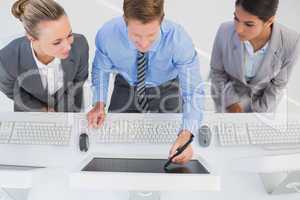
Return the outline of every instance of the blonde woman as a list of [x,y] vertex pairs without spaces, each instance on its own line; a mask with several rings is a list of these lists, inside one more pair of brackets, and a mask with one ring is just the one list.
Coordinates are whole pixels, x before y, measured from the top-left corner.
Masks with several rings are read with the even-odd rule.
[[14,101],[14,111],[36,111],[77,112],[81,110],[82,102],[82,86],[88,76],[88,45],[84,36],[77,34],[73,34],[69,20],[63,8],[53,0],[17,0],[12,7],[12,13],[16,18],[20,20],[24,27],[26,36],[14,40],[5,47],[0,50],[0,89],[6,96]]

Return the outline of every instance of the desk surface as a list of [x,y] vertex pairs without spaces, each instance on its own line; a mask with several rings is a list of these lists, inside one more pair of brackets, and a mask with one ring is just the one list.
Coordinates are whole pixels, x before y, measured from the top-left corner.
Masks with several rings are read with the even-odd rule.
[[[129,193],[123,192],[73,190],[71,193],[67,187],[70,170],[91,154],[117,154],[126,152],[132,155],[143,155],[149,153],[163,155],[167,157],[170,146],[164,145],[97,145],[92,143],[88,153],[83,153],[79,151],[77,143],[78,141],[78,134],[74,128],[70,147],[35,146],[11,145],[0,145],[0,164],[34,165],[49,167],[41,173],[33,174],[31,194],[32,199],[44,198],[55,199],[72,199],[83,199],[88,200],[99,199],[99,194],[106,199],[127,199]],[[222,147],[218,146],[215,134],[214,139],[210,147],[204,148],[200,147],[197,142],[197,137],[193,145],[195,156],[201,156],[221,177],[221,191],[217,192],[162,192],[162,199],[170,199],[174,200],[179,199],[209,199],[213,200],[230,199],[240,199],[251,200],[255,199],[264,200],[292,200],[299,199],[300,194],[276,195],[268,195],[259,176],[256,172],[249,170],[239,170],[237,166],[247,157],[256,158],[260,158],[280,153],[275,151],[266,151],[257,147]],[[43,113],[0,113],[0,120],[27,120],[38,121],[42,119],[64,121],[69,124],[76,124],[76,120],[84,118],[85,114]],[[265,116],[254,114],[210,114],[205,116],[204,123],[208,124],[212,123],[221,118],[231,120],[269,120],[274,117],[270,115]],[[175,114],[131,114],[126,116],[129,118],[152,117],[164,119],[173,118],[180,120],[181,115]],[[21,180],[11,180],[10,186],[19,187]],[[110,114],[106,120],[112,120],[121,114]],[[0,186],[4,186],[3,185],[0,178]],[[289,116],[290,117],[297,118],[297,116]],[[17,184],[13,185],[14,181]]]

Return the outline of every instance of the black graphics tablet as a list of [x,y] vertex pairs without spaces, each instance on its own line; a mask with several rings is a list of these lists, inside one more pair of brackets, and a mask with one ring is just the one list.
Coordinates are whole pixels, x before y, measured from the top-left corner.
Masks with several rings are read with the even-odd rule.
[[167,161],[167,159],[145,159],[123,158],[93,158],[81,171],[96,172],[116,172],[139,173],[168,173],[191,174],[209,174],[209,171],[197,160],[192,160],[184,165],[171,164],[168,168],[168,170],[164,170],[164,165]]

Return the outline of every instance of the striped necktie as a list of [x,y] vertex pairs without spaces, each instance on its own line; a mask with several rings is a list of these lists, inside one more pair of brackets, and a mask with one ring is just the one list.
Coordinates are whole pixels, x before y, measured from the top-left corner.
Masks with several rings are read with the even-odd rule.
[[145,79],[147,67],[147,55],[146,53],[138,52],[137,61],[137,101],[139,105],[139,107],[142,111],[143,112],[148,112],[149,108],[148,98],[147,98],[145,89],[146,89],[145,83]]

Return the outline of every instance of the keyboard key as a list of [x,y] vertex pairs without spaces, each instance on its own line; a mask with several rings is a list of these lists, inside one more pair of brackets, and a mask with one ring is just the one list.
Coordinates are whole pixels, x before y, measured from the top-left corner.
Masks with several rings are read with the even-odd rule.
[[289,122],[285,124],[273,124],[269,125],[261,123],[231,123],[227,121],[223,123],[219,123],[219,125],[215,125],[215,130],[219,137],[220,145],[223,146],[249,145],[274,145],[295,144],[300,144],[300,122]]
[[13,144],[36,145],[68,145],[70,141],[71,135],[71,127],[63,124],[58,123],[44,122],[2,122],[0,132],[0,143],[5,144]]
[[98,129],[87,129],[90,134],[95,136],[97,143],[102,143],[106,144],[113,143],[120,143],[151,144],[172,144],[175,140],[177,136],[180,126],[180,122],[175,120],[117,120],[109,122],[107,120],[102,127]]

